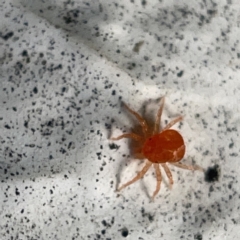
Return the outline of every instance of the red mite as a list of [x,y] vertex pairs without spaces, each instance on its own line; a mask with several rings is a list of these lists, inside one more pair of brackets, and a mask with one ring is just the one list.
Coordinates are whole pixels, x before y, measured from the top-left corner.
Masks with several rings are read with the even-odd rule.
[[183,138],[179,132],[170,128],[175,124],[184,118],[180,116],[168,123],[164,128],[160,128],[160,121],[163,109],[164,103],[164,96],[161,100],[160,107],[157,114],[155,122],[154,127],[148,125],[146,121],[136,112],[131,109],[125,104],[124,105],[129,112],[135,116],[141,126],[142,130],[142,136],[135,133],[126,133],[119,136],[115,138],[111,138],[111,140],[119,140],[123,138],[130,138],[138,142],[140,147],[137,152],[138,157],[142,159],[147,159],[145,165],[141,171],[131,180],[116,189],[119,191],[135,182],[143,177],[151,166],[153,165],[156,175],[157,181],[157,185],[155,190],[152,196],[152,201],[160,190],[161,183],[162,179],[161,171],[159,166],[162,166],[169,180],[171,187],[173,183],[173,180],[171,172],[166,163],[168,163],[177,167],[189,170],[204,170],[200,167],[196,166],[186,165],[180,162],[184,156],[185,152],[185,146]]

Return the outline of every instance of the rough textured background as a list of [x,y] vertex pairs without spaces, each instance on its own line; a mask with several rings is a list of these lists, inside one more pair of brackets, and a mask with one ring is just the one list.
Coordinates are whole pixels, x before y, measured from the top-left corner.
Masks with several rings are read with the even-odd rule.
[[[0,0],[0,136],[1,140],[0,153],[0,207],[0,239],[7,239],[145,239],[161,239],[166,240],[187,239],[238,239],[240,222],[240,202],[239,121],[240,83],[239,79],[240,57],[239,37],[240,33],[240,5],[238,0],[198,1],[145,0],[103,1],[78,1]],[[185,171],[171,167],[175,183],[171,191],[168,187],[168,181],[165,175],[160,192],[153,203],[148,199],[157,184],[152,168],[143,179],[118,194],[115,190],[118,180],[122,183],[130,179],[141,167],[142,161],[130,160],[128,140],[122,140],[114,144],[108,140],[110,135],[117,135],[134,127],[136,123],[121,106],[121,99],[145,116],[153,116],[162,95],[166,95],[166,104],[162,120],[163,124],[180,114],[185,116],[183,123],[177,125],[185,140],[187,148],[185,163],[195,163],[205,168],[207,173]]]

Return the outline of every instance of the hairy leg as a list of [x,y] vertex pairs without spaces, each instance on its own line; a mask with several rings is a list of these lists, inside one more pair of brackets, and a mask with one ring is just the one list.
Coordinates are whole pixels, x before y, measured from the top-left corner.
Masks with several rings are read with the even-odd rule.
[[166,164],[167,163],[162,163],[161,165],[164,169],[168,178],[169,178],[170,185],[170,189],[171,188],[174,182],[173,183],[173,178],[170,170]]
[[145,119],[142,118],[138,113],[134,111],[124,103],[123,102],[124,107],[132,114],[136,117],[140,124],[142,128],[144,134],[146,137],[147,130],[148,132],[148,127],[146,122]]
[[157,195],[160,190],[161,183],[162,179],[161,172],[159,166],[160,165],[155,163],[154,166],[157,180],[157,184],[156,189],[153,194],[152,199],[153,202],[155,197]]
[[133,179],[128,182],[124,184],[120,187],[116,190],[118,191],[122,191],[121,190],[135,182],[142,178],[151,166],[152,164],[151,162],[147,161],[147,162],[143,168]]
[[164,127],[161,131],[162,131],[166,130],[170,128],[178,122],[183,120],[183,118],[184,117],[181,116],[177,117],[177,118],[173,120]]
[[160,125],[160,121],[164,105],[165,99],[165,97],[162,97],[160,102],[160,106],[156,117],[154,128],[154,134],[158,133],[159,131]]
[[198,170],[203,171],[203,168],[202,168],[198,166],[187,165],[180,163],[172,163],[168,162],[171,164],[175,166],[180,168],[195,171],[193,170]]
[[123,134],[117,137],[113,137],[109,139],[112,140],[119,140],[123,138],[130,138],[135,140],[138,141],[142,140],[142,137],[134,133],[127,133]]

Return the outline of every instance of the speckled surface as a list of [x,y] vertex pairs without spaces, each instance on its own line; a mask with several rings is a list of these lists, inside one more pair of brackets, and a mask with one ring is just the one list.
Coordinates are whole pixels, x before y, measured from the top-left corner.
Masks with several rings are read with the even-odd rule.
[[[0,1],[1,20],[0,25],[0,163],[0,217],[0,239],[113,239],[160,239],[164,240],[187,239],[205,240],[238,239],[240,223],[240,166],[239,155],[240,49],[239,45],[240,27],[240,5],[237,0],[201,1],[179,1],[163,0],[157,1],[125,0],[120,3],[109,1],[20,1]],[[183,163],[195,163],[206,169],[206,173],[185,171],[171,167],[175,183],[171,191],[168,187],[168,180],[164,174],[161,190],[153,203],[148,199],[156,185],[154,171],[150,170],[143,179],[119,193],[114,192],[119,179],[122,184],[135,175],[142,166],[142,161],[131,160],[128,141],[110,142],[109,137],[131,129],[135,123],[121,106],[121,99],[145,116],[150,116],[158,109],[159,99],[164,94],[166,99],[162,122],[168,121],[180,114],[184,115],[184,121],[176,126],[185,138],[187,150]]]

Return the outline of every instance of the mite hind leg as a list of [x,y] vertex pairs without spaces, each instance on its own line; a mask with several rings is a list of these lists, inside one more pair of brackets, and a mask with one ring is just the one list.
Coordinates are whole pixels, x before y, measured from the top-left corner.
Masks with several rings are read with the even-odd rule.
[[166,164],[167,163],[162,163],[161,166],[163,167],[166,174],[169,180],[170,185],[170,189],[171,189],[174,182],[173,179],[172,175],[170,170]]
[[161,172],[159,166],[160,165],[155,163],[154,165],[157,181],[157,183],[156,188],[154,192],[152,197],[152,201],[154,201],[155,196],[157,195],[160,190],[162,178]]
[[175,166],[179,168],[190,170],[195,171],[195,170],[204,171],[203,168],[202,168],[198,166],[186,165],[182,163],[170,163],[170,164]]

